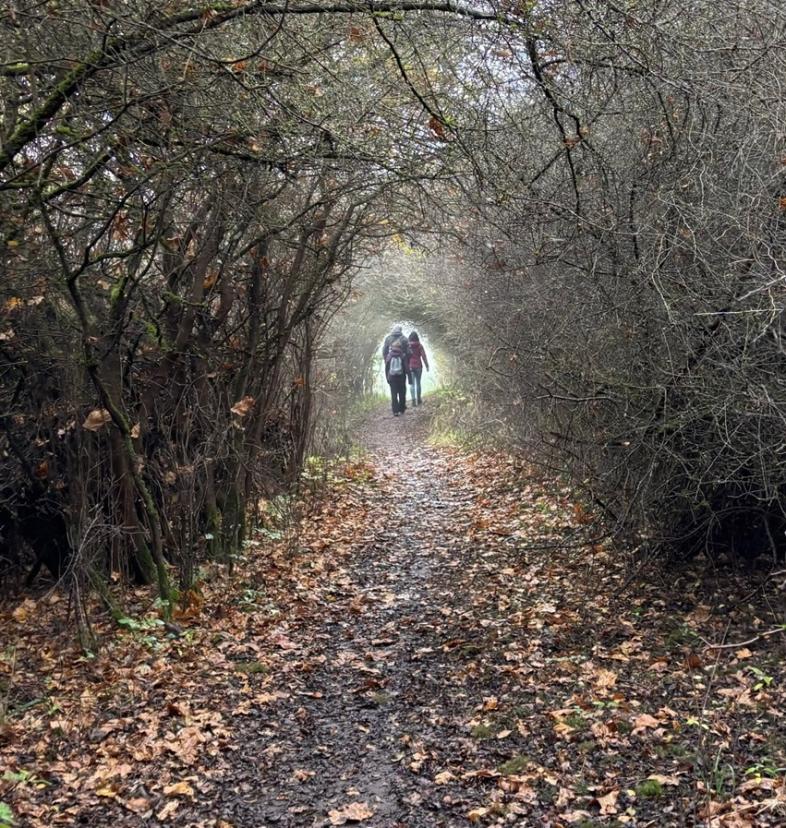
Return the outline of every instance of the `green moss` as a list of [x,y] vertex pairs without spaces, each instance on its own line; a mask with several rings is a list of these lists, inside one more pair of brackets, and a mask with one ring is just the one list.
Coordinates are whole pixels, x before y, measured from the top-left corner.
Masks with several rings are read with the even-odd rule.
[[660,758],[678,758],[682,759],[692,755],[691,750],[682,743],[674,742],[667,742],[667,743],[656,745],[654,749],[655,754]]
[[661,783],[654,779],[647,779],[640,783],[635,789],[637,797],[646,799],[649,798],[659,798],[663,793],[663,787]]
[[474,738],[484,740],[494,738],[495,734],[494,730],[489,724],[479,724],[472,727],[470,733]]
[[566,724],[575,730],[581,730],[585,729],[587,725],[587,721],[583,715],[577,711],[572,713],[564,719],[565,724]]
[[264,674],[269,672],[269,667],[266,665],[258,661],[243,661],[235,663],[235,671],[247,674]]
[[525,770],[530,761],[529,757],[523,754],[518,754],[499,766],[498,771],[505,776],[517,775]]

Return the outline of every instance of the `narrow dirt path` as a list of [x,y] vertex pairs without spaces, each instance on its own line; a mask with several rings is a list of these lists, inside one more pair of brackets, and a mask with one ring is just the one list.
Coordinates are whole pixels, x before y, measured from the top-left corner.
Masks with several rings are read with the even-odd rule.
[[[397,419],[383,413],[372,419],[365,439],[379,484],[365,489],[366,505],[375,518],[345,557],[345,564],[325,578],[321,594],[322,610],[286,627],[287,641],[298,666],[288,673],[287,689],[258,717],[252,718],[232,761],[241,783],[226,789],[220,809],[232,825],[317,826],[357,821],[369,826],[443,826],[468,824],[467,814],[483,799],[484,772],[464,778],[484,738],[470,732],[477,702],[494,708],[494,692],[505,687],[496,668],[488,672],[477,658],[498,635],[495,592],[525,563],[513,545],[492,534],[484,540],[476,509],[486,492],[467,477],[467,464],[458,453],[428,445],[428,413],[423,407]],[[511,638],[504,663],[511,682],[522,656]],[[511,758],[510,744],[492,752],[497,762]],[[515,714],[508,735],[522,739],[523,723],[516,732]],[[489,618],[477,617],[480,608],[489,610]],[[508,526],[505,539],[514,539]]]
[[[264,735],[275,734],[275,750],[251,737],[240,752],[251,791],[240,801],[231,802],[230,815],[239,824],[321,825],[340,820],[343,814],[370,814],[362,821],[368,825],[456,825],[440,788],[417,774],[427,760],[428,744],[443,741],[451,728],[457,688],[448,679],[452,666],[443,652],[445,620],[463,616],[465,597],[456,588],[455,573],[474,552],[468,533],[473,495],[448,455],[426,444],[426,412],[422,408],[397,419],[384,415],[374,419],[365,441],[384,487],[368,490],[379,524],[348,557],[348,567],[324,587],[329,596],[324,612],[292,633],[299,649],[318,662],[298,691],[269,709],[266,720],[258,723]],[[353,812],[353,802],[365,806]]]

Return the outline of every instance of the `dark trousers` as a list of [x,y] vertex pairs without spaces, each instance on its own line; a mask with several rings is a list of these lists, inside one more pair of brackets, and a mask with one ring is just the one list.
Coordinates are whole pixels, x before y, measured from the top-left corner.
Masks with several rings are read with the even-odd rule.
[[392,376],[389,379],[391,394],[392,414],[403,413],[406,409],[406,375]]

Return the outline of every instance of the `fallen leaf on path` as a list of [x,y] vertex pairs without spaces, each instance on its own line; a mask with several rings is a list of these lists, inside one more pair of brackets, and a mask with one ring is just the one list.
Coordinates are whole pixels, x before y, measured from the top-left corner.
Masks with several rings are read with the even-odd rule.
[[448,783],[456,778],[452,772],[448,771],[444,771],[437,774],[434,778],[435,784],[439,785],[443,785]]
[[592,814],[588,811],[584,810],[576,810],[567,813],[562,816],[562,819],[566,822],[570,824],[586,820],[590,820],[592,818]]
[[36,609],[36,603],[34,600],[27,598],[20,605],[16,607],[12,613],[12,617],[17,623],[24,624],[32,617]]
[[595,675],[594,686],[599,689],[605,689],[615,686],[618,677],[616,673],[610,670],[600,668],[596,671]]
[[619,811],[616,804],[619,796],[619,790],[614,790],[605,795],[597,797],[597,802],[600,807],[600,815],[610,815],[615,814]]
[[95,792],[96,796],[107,798],[113,798],[117,797],[117,792],[112,785],[107,785],[96,790]]
[[634,728],[632,733],[635,734],[645,731],[645,730],[659,727],[661,723],[653,716],[645,713],[638,716],[634,719]]
[[156,815],[156,819],[160,821],[165,821],[180,807],[180,800],[174,799],[170,799]]
[[194,790],[190,784],[184,780],[164,787],[164,794],[168,796],[183,796],[194,797]]
[[341,809],[331,810],[328,814],[331,826],[343,825],[349,822],[361,822],[370,818],[374,815],[374,811],[364,802],[356,802],[348,805]]
[[658,774],[651,774],[646,778],[658,782],[662,785],[671,786],[676,786],[680,784],[680,780],[677,776]]
[[133,813],[142,815],[150,809],[150,801],[143,797],[139,797],[127,800],[123,803],[126,808]]

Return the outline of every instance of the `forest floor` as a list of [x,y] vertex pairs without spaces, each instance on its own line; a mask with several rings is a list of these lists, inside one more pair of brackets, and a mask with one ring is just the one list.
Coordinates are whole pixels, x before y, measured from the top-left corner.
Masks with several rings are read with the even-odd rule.
[[66,598],[54,590],[3,608],[0,658],[0,827],[12,811],[17,825],[182,826],[221,828],[353,825],[399,828],[504,824],[527,826],[760,826],[786,824],[786,753],[783,576],[728,579],[698,566],[665,576],[650,566],[635,570],[627,557],[592,539],[587,515],[558,483],[501,455],[474,453],[429,442],[429,404],[398,419],[380,411],[368,419],[366,458],[336,467],[325,485],[302,502],[298,522],[286,531],[261,531],[232,575],[209,569],[172,626],[163,625],[143,591],[122,632],[101,621],[94,630],[102,645],[95,654],[81,652],[66,624]]

